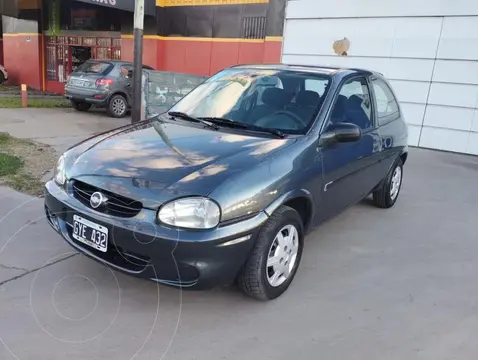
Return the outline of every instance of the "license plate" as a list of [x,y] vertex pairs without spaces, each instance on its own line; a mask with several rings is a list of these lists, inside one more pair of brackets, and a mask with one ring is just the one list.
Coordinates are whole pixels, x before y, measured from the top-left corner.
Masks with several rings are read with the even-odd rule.
[[85,87],[89,87],[89,81],[83,80],[72,80],[72,84],[76,86]]
[[85,244],[102,252],[107,252],[108,242],[108,229],[105,227],[98,224],[92,222],[77,215],[73,215],[73,231],[72,235],[74,239]]

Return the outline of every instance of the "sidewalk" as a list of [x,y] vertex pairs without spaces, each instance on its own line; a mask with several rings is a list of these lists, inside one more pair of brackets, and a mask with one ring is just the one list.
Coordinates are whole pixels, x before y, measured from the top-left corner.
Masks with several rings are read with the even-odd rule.
[[87,113],[81,113],[71,109],[40,109],[28,108],[26,109],[0,109],[0,132],[6,132],[15,137],[19,138],[30,139],[52,146],[58,153],[62,153],[70,146],[78,142],[95,134],[110,130],[129,123],[131,118],[116,119],[107,117],[103,109],[94,109]]

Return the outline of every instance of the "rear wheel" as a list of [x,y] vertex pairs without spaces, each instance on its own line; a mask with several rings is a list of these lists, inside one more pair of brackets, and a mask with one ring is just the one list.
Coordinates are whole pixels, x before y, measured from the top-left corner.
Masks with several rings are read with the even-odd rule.
[[4,83],[5,81],[5,77],[2,71],[0,71],[0,85]]
[[245,294],[258,300],[271,300],[276,298],[283,294],[288,288],[292,281],[297,271],[302,255],[304,237],[302,220],[299,214],[293,209],[286,206],[282,206],[273,214],[261,229],[250,256],[238,277],[238,283],[240,288]]
[[113,95],[109,101],[107,109],[109,115],[116,118],[121,118],[125,116],[127,112],[128,106],[126,98],[124,96],[117,94],[118,95]]
[[394,205],[398,198],[401,188],[403,176],[403,163],[400,157],[389,172],[380,187],[380,188],[373,192],[373,201],[376,206],[380,208],[390,208]]
[[72,100],[71,103],[73,108],[78,111],[83,112],[84,112],[88,111],[91,107],[92,105],[88,103],[84,102],[81,102]]

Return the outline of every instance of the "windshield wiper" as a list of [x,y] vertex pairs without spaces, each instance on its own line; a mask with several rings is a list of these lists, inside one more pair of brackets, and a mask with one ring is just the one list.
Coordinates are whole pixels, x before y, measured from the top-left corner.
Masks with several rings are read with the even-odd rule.
[[226,126],[234,128],[239,128],[251,130],[255,131],[266,132],[281,138],[283,138],[286,136],[280,130],[269,128],[267,128],[255,125],[236,122],[232,120],[227,118],[215,117],[201,117],[197,119],[209,121],[215,124]]
[[232,120],[227,118],[215,117],[200,117],[197,119],[205,120],[216,124],[228,126],[236,128],[248,128],[248,125],[243,123],[236,122]]
[[215,130],[219,130],[219,127],[208,122],[203,119],[194,117],[185,113],[181,112],[170,111],[172,112],[168,112],[168,115],[172,117],[174,120],[174,118],[178,118],[192,122],[199,123],[204,125]]

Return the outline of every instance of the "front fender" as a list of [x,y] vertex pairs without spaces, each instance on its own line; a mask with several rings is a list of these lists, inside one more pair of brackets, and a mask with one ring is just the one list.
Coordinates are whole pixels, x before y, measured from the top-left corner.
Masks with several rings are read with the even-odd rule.
[[[313,205],[313,201],[312,194],[306,189],[295,189],[285,193],[277,198],[264,209],[264,211],[269,217],[281,206],[293,200],[298,199],[305,199],[308,203],[308,209],[310,209],[309,220],[313,219],[315,214],[315,210]],[[308,227],[305,229],[306,233],[309,227],[312,221],[308,221]]]

